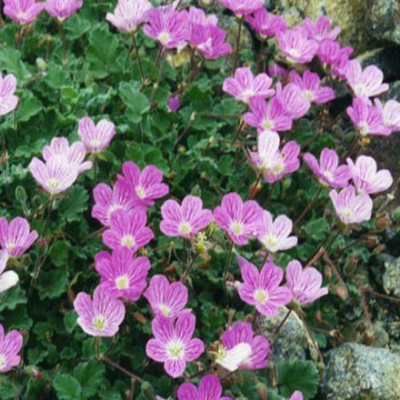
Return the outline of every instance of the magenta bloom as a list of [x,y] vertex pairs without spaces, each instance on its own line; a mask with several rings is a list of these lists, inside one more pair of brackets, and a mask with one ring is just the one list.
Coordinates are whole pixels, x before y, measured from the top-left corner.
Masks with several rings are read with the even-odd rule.
[[218,226],[222,229],[226,231],[232,241],[238,245],[246,245],[249,238],[256,238],[260,232],[261,227],[262,209],[257,202],[250,200],[243,203],[242,198],[236,193],[230,193],[223,196],[221,205],[214,210],[214,218]]
[[96,153],[108,147],[111,141],[115,134],[115,125],[111,122],[104,119],[100,120],[96,126],[90,117],[85,117],[79,120],[78,134],[87,150],[92,153]]
[[168,49],[176,48],[182,46],[189,38],[190,32],[189,25],[187,21],[187,12],[179,12],[170,7],[167,8],[154,8],[148,11],[147,15],[148,17],[148,24],[145,25],[143,29],[144,33],[148,36],[159,42],[162,46]]
[[319,47],[317,42],[313,40],[309,40],[303,30],[299,29],[295,29],[291,30],[288,30],[284,32],[280,32],[277,36],[278,45],[284,56],[289,60],[295,63],[307,63],[311,61],[314,57]]
[[180,282],[174,282],[170,284],[167,278],[163,275],[156,275],[151,278],[150,283],[144,294],[144,296],[148,301],[152,310],[155,315],[161,315],[168,318],[174,318],[184,312],[191,311],[183,308],[186,306],[188,299],[188,291],[185,285]]
[[226,35],[225,31],[216,26],[210,25],[205,26],[197,24],[193,24],[191,27],[191,31],[190,42],[204,57],[211,60],[215,60],[223,55],[229,54],[232,52],[232,48],[230,44],[225,41]]
[[10,331],[6,336],[4,330],[2,323],[0,325],[0,373],[8,372],[9,371],[20,363],[20,356],[18,355],[21,349],[23,344],[23,340],[22,336],[18,331],[14,330]]
[[146,212],[139,210],[127,213],[121,210],[116,210],[110,217],[110,228],[103,233],[103,242],[110,248],[114,250],[120,247],[126,247],[134,253],[142,247],[149,243],[153,239],[154,235],[150,228],[146,227],[147,219]]
[[384,78],[383,73],[379,68],[373,65],[366,67],[363,72],[362,67],[358,60],[351,60],[347,68],[345,75],[348,83],[356,97],[363,97],[367,98],[376,96],[388,90],[389,89],[389,85],[385,83],[382,83]]
[[282,80],[285,79],[288,74],[287,70],[276,62],[273,62],[268,68],[268,73],[271,78],[278,78]]
[[168,194],[169,188],[167,184],[162,183],[163,174],[159,169],[152,165],[146,166],[142,172],[134,162],[129,161],[122,164],[123,175],[118,175],[118,180],[122,181],[131,186],[133,193],[133,198],[136,206],[143,208],[154,205],[154,200],[163,197]]
[[321,81],[318,74],[314,73],[309,70],[305,71],[302,78],[296,71],[290,71],[290,79],[292,83],[299,87],[304,98],[309,101],[315,103],[327,103],[335,98],[335,94],[332,88],[328,87],[329,86],[320,87]]
[[0,117],[7,114],[14,110],[17,106],[19,99],[18,97],[14,95],[15,91],[16,91],[17,81],[13,74],[9,74],[3,77],[0,71]]
[[330,197],[334,206],[337,215],[344,224],[355,224],[370,220],[372,214],[373,202],[367,193],[357,194],[355,188],[351,185],[341,190],[338,194],[334,189],[330,193]]
[[177,395],[179,400],[231,400],[231,398],[226,397],[222,397],[222,386],[219,378],[214,376],[210,374],[206,374],[200,381],[198,388],[191,383],[185,382],[179,387]]
[[274,36],[281,32],[284,32],[286,29],[286,24],[285,20],[281,17],[277,15],[271,14],[264,8],[260,8],[253,13],[246,16],[246,20],[252,27],[260,36],[261,38],[265,38]]
[[354,124],[357,128],[361,136],[372,135],[384,136],[388,136],[391,134],[391,130],[385,125],[383,120],[382,111],[372,105],[369,101],[362,98],[354,98],[352,106],[347,108],[347,113]]
[[288,116],[281,103],[275,96],[268,103],[258,97],[250,100],[250,112],[245,113],[244,117],[244,121],[249,125],[257,128],[258,132],[285,131],[292,129],[292,119]]
[[147,0],[118,0],[117,5],[113,13],[107,13],[106,20],[115,26],[118,30],[126,32],[133,32],[137,31],[138,27],[142,24],[148,20],[147,15],[148,12],[152,7],[151,3]]
[[78,319],[77,322],[84,332],[92,336],[99,337],[113,337],[118,331],[120,325],[124,319],[125,315],[125,306],[121,300],[113,298],[106,294],[104,290],[99,287],[95,289],[92,300],[89,295],[83,292],[79,292],[74,302],[74,308],[78,315]]
[[171,96],[168,100],[168,108],[171,112],[175,113],[179,110],[181,103],[180,105],[180,101],[179,97],[173,96]]
[[53,157],[45,163],[35,157],[32,160],[29,165],[30,172],[39,185],[46,191],[52,195],[52,196],[63,192],[71,187],[78,177],[78,170],[67,163],[62,159],[57,157]]
[[92,210],[92,217],[97,219],[105,226],[110,226],[110,218],[113,213],[118,210],[122,210],[125,212],[133,211],[136,207],[132,191],[129,185],[122,181],[117,181],[112,189],[107,185],[103,183],[98,184],[94,189],[93,193],[95,204]]
[[345,71],[350,61],[349,57],[353,52],[353,47],[346,47],[342,48],[338,42],[330,40],[325,40],[319,44],[319,48],[317,52],[318,57],[325,67],[331,67],[333,75],[338,77],[341,79],[345,79]]
[[265,5],[263,0],[220,0],[218,1],[235,14],[236,16],[241,17],[248,15],[261,8]]
[[320,16],[316,22],[308,18],[304,19],[303,27],[309,39],[312,39],[318,42],[321,42],[327,40],[335,40],[341,31],[341,27],[336,27],[332,29],[331,22],[329,18],[325,16]]
[[212,217],[212,211],[205,209],[204,210],[202,201],[199,197],[188,195],[183,200],[181,205],[174,200],[167,200],[161,208],[161,211],[163,219],[160,224],[161,231],[167,236],[175,237],[176,236],[180,236],[184,238],[189,238],[206,228],[210,224]]
[[276,90],[277,98],[281,104],[284,110],[290,118],[295,119],[299,119],[306,115],[311,106],[310,101],[304,95],[304,91],[296,85],[292,83],[287,84],[283,89],[279,82]]
[[23,218],[19,217],[14,218],[9,225],[6,218],[2,217],[0,220],[0,245],[3,250],[7,251],[8,255],[12,257],[17,257],[25,253],[28,249],[38,237],[37,231],[30,231],[30,226],[27,220]]
[[32,22],[36,19],[37,15],[41,13],[45,6],[44,3],[36,2],[33,0],[4,0],[4,14],[11,18],[14,21],[18,23],[23,25],[28,24]]
[[266,368],[268,364],[269,344],[268,340],[262,335],[255,336],[251,324],[246,322],[239,321],[235,323],[223,333],[221,339],[225,352],[231,350],[242,344],[248,344],[251,348],[251,352],[249,356],[238,365],[239,369],[256,370]]
[[384,126],[388,129],[393,133],[394,132],[400,131],[400,103],[393,99],[386,102],[384,107],[379,99],[375,99],[374,102],[377,109],[382,113],[383,120]]
[[223,90],[227,93],[233,96],[238,100],[248,103],[250,99],[257,97],[258,98],[265,99],[272,96],[275,92],[274,90],[270,88],[273,80],[265,73],[261,73],[254,78],[250,68],[246,67],[238,68],[235,72],[234,78],[226,78],[223,85]]
[[279,215],[274,221],[271,214],[267,211],[263,211],[262,230],[258,238],[259,240],[269,252],[274,253],[283,250],[287,250],[297,245],[298,241],[297,237],[293,236],[289,236],[292,231],[293,227],[293,223],[289,218],[284,215]]
[[204,351],[204,343],[199,339],[191,339],[194,333],[196,320],[195,316],[189,313],[184,313],[174,319],[165,317],[161,315],[156,316],[152,322],[152,330],[154,337],[147,342],[146,349],[146,353],[148,357],[155,361],[164,363],[164,368],[167,374],[173,378],[177,378],[183,375],[185,371],[187,362],[193,361],[199,357]]
[[346,187],[351,176],[348,166],[346,165],[339,166],[339,157],[335,151],[327,148],[324,148],[321,153],[319,162],[313,154],[307,152],[304,156],[304,160],[312,171],[323,185],[327,185],[336,188]]
[[288,288],[290,289],[294,300],[301,304],[310,304],[319,298],[328,294],[328,287],[321,288],[322,284],[322,275],[319,271],[312,267],[308,267],[304,269],[299,261],[293,260],[288,265],[286,271],[286,279]]
[[84,2],[77,0],[47,0],[45,4],[45,9],[52,17],[57,18],[60,22],[64,21],[77,11],[77,10],[81,8]]
[[300,146],[294,141],[290,141],[285,144],[281,150],[279,149],[280,143],[280,137],[276,132],[271,131],[263,133],[258,136],[258,152],[249,152],[251,160],[254,165],[262,174],[265,181],[272,183],[281,179],[286,175],[299,169],[300,165],[299,155],[300,151]]
[[43,149],[43,159],[48,162],[51,158],[56,158],[62,161],[66,164],[69,164],[69,168],[73,169],[77,169],[79,175],[92,167],[92,161],[84,161],[86,154],[86,148],[82,142],[74,142],[70,147],[67,138],[63,137],[56,137],[52,139],[50,146],[45,146]]
[[4,272],[5,268],[6,268],[9,257],[8,252],[4,250],[0,250],[0,294],[5,291],[6,291],[16,285],[19,281],[19,276],[14,271],[10,271]]
[[190,24],[194,24],[201,25],[205,27],[210,25],[215,26],[217,26],[218,22],[218,20],[217,16],[213,14],[209,15],[206,14],[203,9],[191,6],[187,14],[187,17],[190,23]]
[[292,395],[290,399],[288,400],[304,400],[304,398],[301,392],[299,391],[295,391]]
[[377,164],[373,157],[366,156],[359,156],[355,163],[349,158],[346,159],[349,166],[351,176],[358,193],[375,194],[386,190],[392,186],[393,180],[391,173],[387,170],[383,170],[377,171]]
[[147,284],[146,279],[151,266],[147,257],[138,257],[134,259],[131,251],[123,247],[113,250],[112,255],[105,251],[98,253],[95,258],[95,267],[100,276],[100,286],[108,296],[115,298],[121,298],[133,301],[137,301],[140,297]]
[[240,298],[246,303],[254,306],[262,315],[270,317],[277,316],[279,307],[288,304],[291,300],[291,291],[286,287],[280,285],[283,278],[283,273],[282,269],[269,262],[264,265],[260,272],[256,266],[241,257],[238,257],[238,263],[241,269],[241,274],[243,281],[240,285],[238,291]]

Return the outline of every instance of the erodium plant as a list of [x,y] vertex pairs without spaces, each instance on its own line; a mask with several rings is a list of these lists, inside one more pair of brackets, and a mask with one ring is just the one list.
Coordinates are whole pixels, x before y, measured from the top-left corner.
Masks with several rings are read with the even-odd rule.
[[[304,323],[317,354],[327,344],[312,330],[338,323],[329,299],[327,316],[318,305],[327,298],[346,297],[346,277],[340,277],[349,254],[339,251],[355,238],[367,258],[361,235],[374,229],[372,221],[381,215],[390,198],[384,193],[394,187],[391,174],[365,148],[400,130],[399,102],[381,97],[390,89],[377,65],[364,68],[357,59],[349,59],[354,49],[340,45],[340,30],[325,16],[290,27],[282,17],[268,12],[262,0],[221,0],[209,3],[204,10],[185,0],[162,5],[144,0],[92,1],[50,0],[44,2],[8,0],[4,2],[5,21],[1,34],[5,44],[0,50],[0,104],[2,151],[1,159],[0,278],[0,373],[0,398],[59,399],[162,399],[195,400],[268,399],[311,399],[317,394],[318,374],[313,362],[289,360],[275,366],[272,344],[292,312]],[[266,320],[276,321],[276,331],[267,331]],[[256,48],[250,51],[249,31]],[[340,125],[342,136],[331,128]],[[319,321],[312,319],[318,309]]]

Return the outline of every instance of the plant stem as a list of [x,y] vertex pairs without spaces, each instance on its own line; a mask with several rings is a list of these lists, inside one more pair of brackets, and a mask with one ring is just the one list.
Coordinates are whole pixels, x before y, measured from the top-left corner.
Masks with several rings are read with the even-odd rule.
[[63,48],[63,63],[64,67],[67,63],[66,50],[66,38],[65,34],[64,25],[63,23],[60,23],[59,26],[60,35],[62,40]]
[[190,272],[199,256],[200,256],[200,252],[198,252],[192,260],[189,265],[181,279],[181,282],[184,283],[187,278],[188,277]]
[[243,119],[242,119],[239,124],[238,128],[233,139],[231,143],[231,147],[232,146],[234,145],[236,141],[243,129],[245,125],[245,123]]
[[118,370],[130,378],[141,383],[141,384],[144,383],[143,379],[142,379],[136,375],[122,367],[120,365],[113,361],[102,355],[100,355],[97,359],[106,363]]
[[93,160],[93,174],[94,186],[96,186],[97,182],[97,157],[95,156]]
[[293,228],[294,229],[305,217],[314,205],[318,199],[322,191],[322,186],[321,186],[316,193],[305,209],[303,211],[301,214],[294,223]]
[[302,321],[309,337],[314,347],[318,354],[319,359],[321,363],[323,362],[323,358],[318,346],[311,331],[310,330],[304,318],[301,314],[297,313],[296,313]]
[[160,82],[161,80],[162,74],[166,61],[166,57],[163,57],[163,60],[160,68],[159,71],[156,83],[154,84],[149,101],[150,106],[152,106],[154,97],[157,90]]
[[257,191],[258,186],[261,180],[262,175],[263,174],[259,173],[256,182],[254,184],[249,196],[250,201],[252,199],[253,199]]
[[[338,229],[335,235],[334,234],[335,231],[336,230],[332,230],[332,231],[322,243],[312,257],[307,261],[306,266],[307,267],[318,262],[321,257],[326,253],[327,253],[330,248],[334,243],[340,234],[342,230]],[[332,237],[333,235],[334,235],[334,236],[330,243],[326,246],[326,245]]]
[[238,33],[236,47],[234,62],[232,75],[233,75],[237,67],[239,59],[240,47],[241,38],[242,30],[242,18],[239,18],[238,21]]
[[136,33],[133,33],[132,38],[132,44],[135,51],[136,56],[138,63],[141,77],[142,85],[146,81],[144,71],[142,62],[137,44],[136,37]]
[[273,333],[271,338],[270,341],[271,341],[277,336],[284,325],[288,319],[291,313],[292,313],[292,309],[289,309],[287,313],[284,318],[276,329]]
[[163,47],[160,45],[155,63],[149,77],[146,80],[142,86],[146,86],[150,84],[158,68],[159,63],[162,55],[163,53]]
[[232,255],[233,250],[233,246],[234,244],[232,240],[231,239],[229,248],[226,262],[224,270],[224,276],[223,274],[225,284],[226,286],[226,280],[229,272],[229,268]]

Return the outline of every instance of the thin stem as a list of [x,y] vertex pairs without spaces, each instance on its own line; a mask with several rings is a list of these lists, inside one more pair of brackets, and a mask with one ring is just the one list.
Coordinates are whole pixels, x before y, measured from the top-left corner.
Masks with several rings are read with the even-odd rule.
[[234,137],[231,143],[231,147],[232,146],[234,145],[236,141],[243,129],[245,125],[245,121],[243,120],[241,120],[241,121],[236,132]]
[[290,316],[292,312],[292,309],[289,309],[287,313],[284,318],[276,329],[273,333],[270,339],[271,342],[277,335],[278,335],[280,331],[283,327]]
[[261,63],[263,56],[264,44],[264,40],[262,40],[260,44],[260,46],[257,59],[256,68],[256,72],[258,73],[260,71]]
[[127,376],[131,379],[133,379],[136,381],[140,382],[142,384],[144,383],[143,379],[142,379],[136,375],[122,367],[120,365],[106,357],[102,355],[100,355],[97,359],[106,363],[118,370]]
[[297,219],[294,224],[293,229],[302,221],[311,209],[315,204],[319,197],[322,191],[322,186],[321,186],[316,193],[305,209],[303,211],[299,217]]
[[183,284],[189,275],[196,261],[200,255],[200,252],[198,252],[192,260],[189,265],[181,279],[181,281]]
[[343,287],[345,291],[345,296],[347,297],[348,294],[345,282],[343,280],[339,272],[329,256],[328,253],[325,252],[323,256],[324,259],[327,263],[334,273],[336,277],[340,283]]
[[304,326],[311,341],[314,347],[318,354],[319,359],[321,363],[323,362],[323,358],[318,346],[311,331],[310,330],[304,318],[300,313],[296,313],[302,321]]
[[160,45],[155,63],[149,77],[145,81],[143,86],[146,86],[150,84],[158,68],[159,63],[162,55],[163,53],[163,47]]
[[361,304],[364,311],[365,316],[368,322],[369,328],[369,330],[372,336],[373,331],[372,327],[372,323],[370,315],[368,310],[368,306],[367,306],[365,297],[364,292],[364,288],[360,286],[359,291],[361,299]]
[[65,34],[64,25],[63,23],[60,23],[59,26],[60,35],[62,40],[63,48],[63,64],[65,65],[67,64],[66,49],[66,38]]
[[263,174],[259,173],[256,182],[254,184],[252,189],[249,195],[249,199],[253,199],[257,192],[258,186],[261,180],[262,175]]
[[234,245],[233,241],[230,241],[230,245],[229,249],[225,266],[224,271],[224,276],[223,274],[225,285],[226,283],[227,277],[229,272],[229,268],[232,255],[233,249],[233,245]]
[[186,127],[183,132],[179,135],[175,142],[174,148],[175,147],[176,147],[181,140],[185,137],[191,126],[194,122],[197,116],[197,114],[195,113],[193,113]]
[[187,257],[187,242],[186,238],[183,238],[183,248],[182,265],[184,270],[186,269]]
[[223,114],[205,113],[196,113],[196,115],[200,117],[215,118],[223,118],[232,119],[236,119],[242,117],[239,115],[227,114]]
[[93,174],[94,186],[96,186],[97,182],[97,158],[96,155],[93,161]]
[[136,38],[136,34],[135,32],[132,36],[132,44],[135,51],[136,57],[138,62],[141,78],[142,83],[143,85],[146,80],[145,76],[142,62],[137,44]]
[[234,73],[237,67],[238,63],[240,50],[240,46],[242,30],[242,18],[239,18],[238,23],[238,33],[236,47],[234,62],[232,75]]
[[96,358],[99,358],[100,356],[100,342],[101,338],[99,337],[95,337],[95,346]]
[[[334,243],[340,234],[342,230],[338,229],[335,235],[334,234],[335,230],[332,230],[332,231],[322,243],[312,257],[307,261],[306,266],[307,267],[314,264],[319,261],[319,259],[325,254],[323,253],[327,253],[330,248]],[[329,244],[327,246],[327,244],[332,237],[333,235],[333,238]]]
[[156,83],[154,84],[152,92],[149,100],[150,106],[152,106],[154,97],[158,88],[159,84],[161,80],[162,74],[166,61],[166,57],[163,57],[163,60],[160,68],[159,71]]

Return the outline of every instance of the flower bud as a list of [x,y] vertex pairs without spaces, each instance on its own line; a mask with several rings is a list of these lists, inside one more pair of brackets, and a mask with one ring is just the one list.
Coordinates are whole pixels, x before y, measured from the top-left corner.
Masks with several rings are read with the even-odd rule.
[[383,212],[379,214],[378,214],[375,221],[375,225],[377,229],[381,231],[386,229],[390,226],[392,222],[388,213],[387,212]]
[[46,61],[42,58],[37,58],[36,60],[36,64],[39,70],[44,71],[47,69],[47,65]]
[[17,186],[16,190],[15,191],[15,196],[18,202],[23,203],[25,203],[27,199],[27,195],[25,189],[21,186]]

